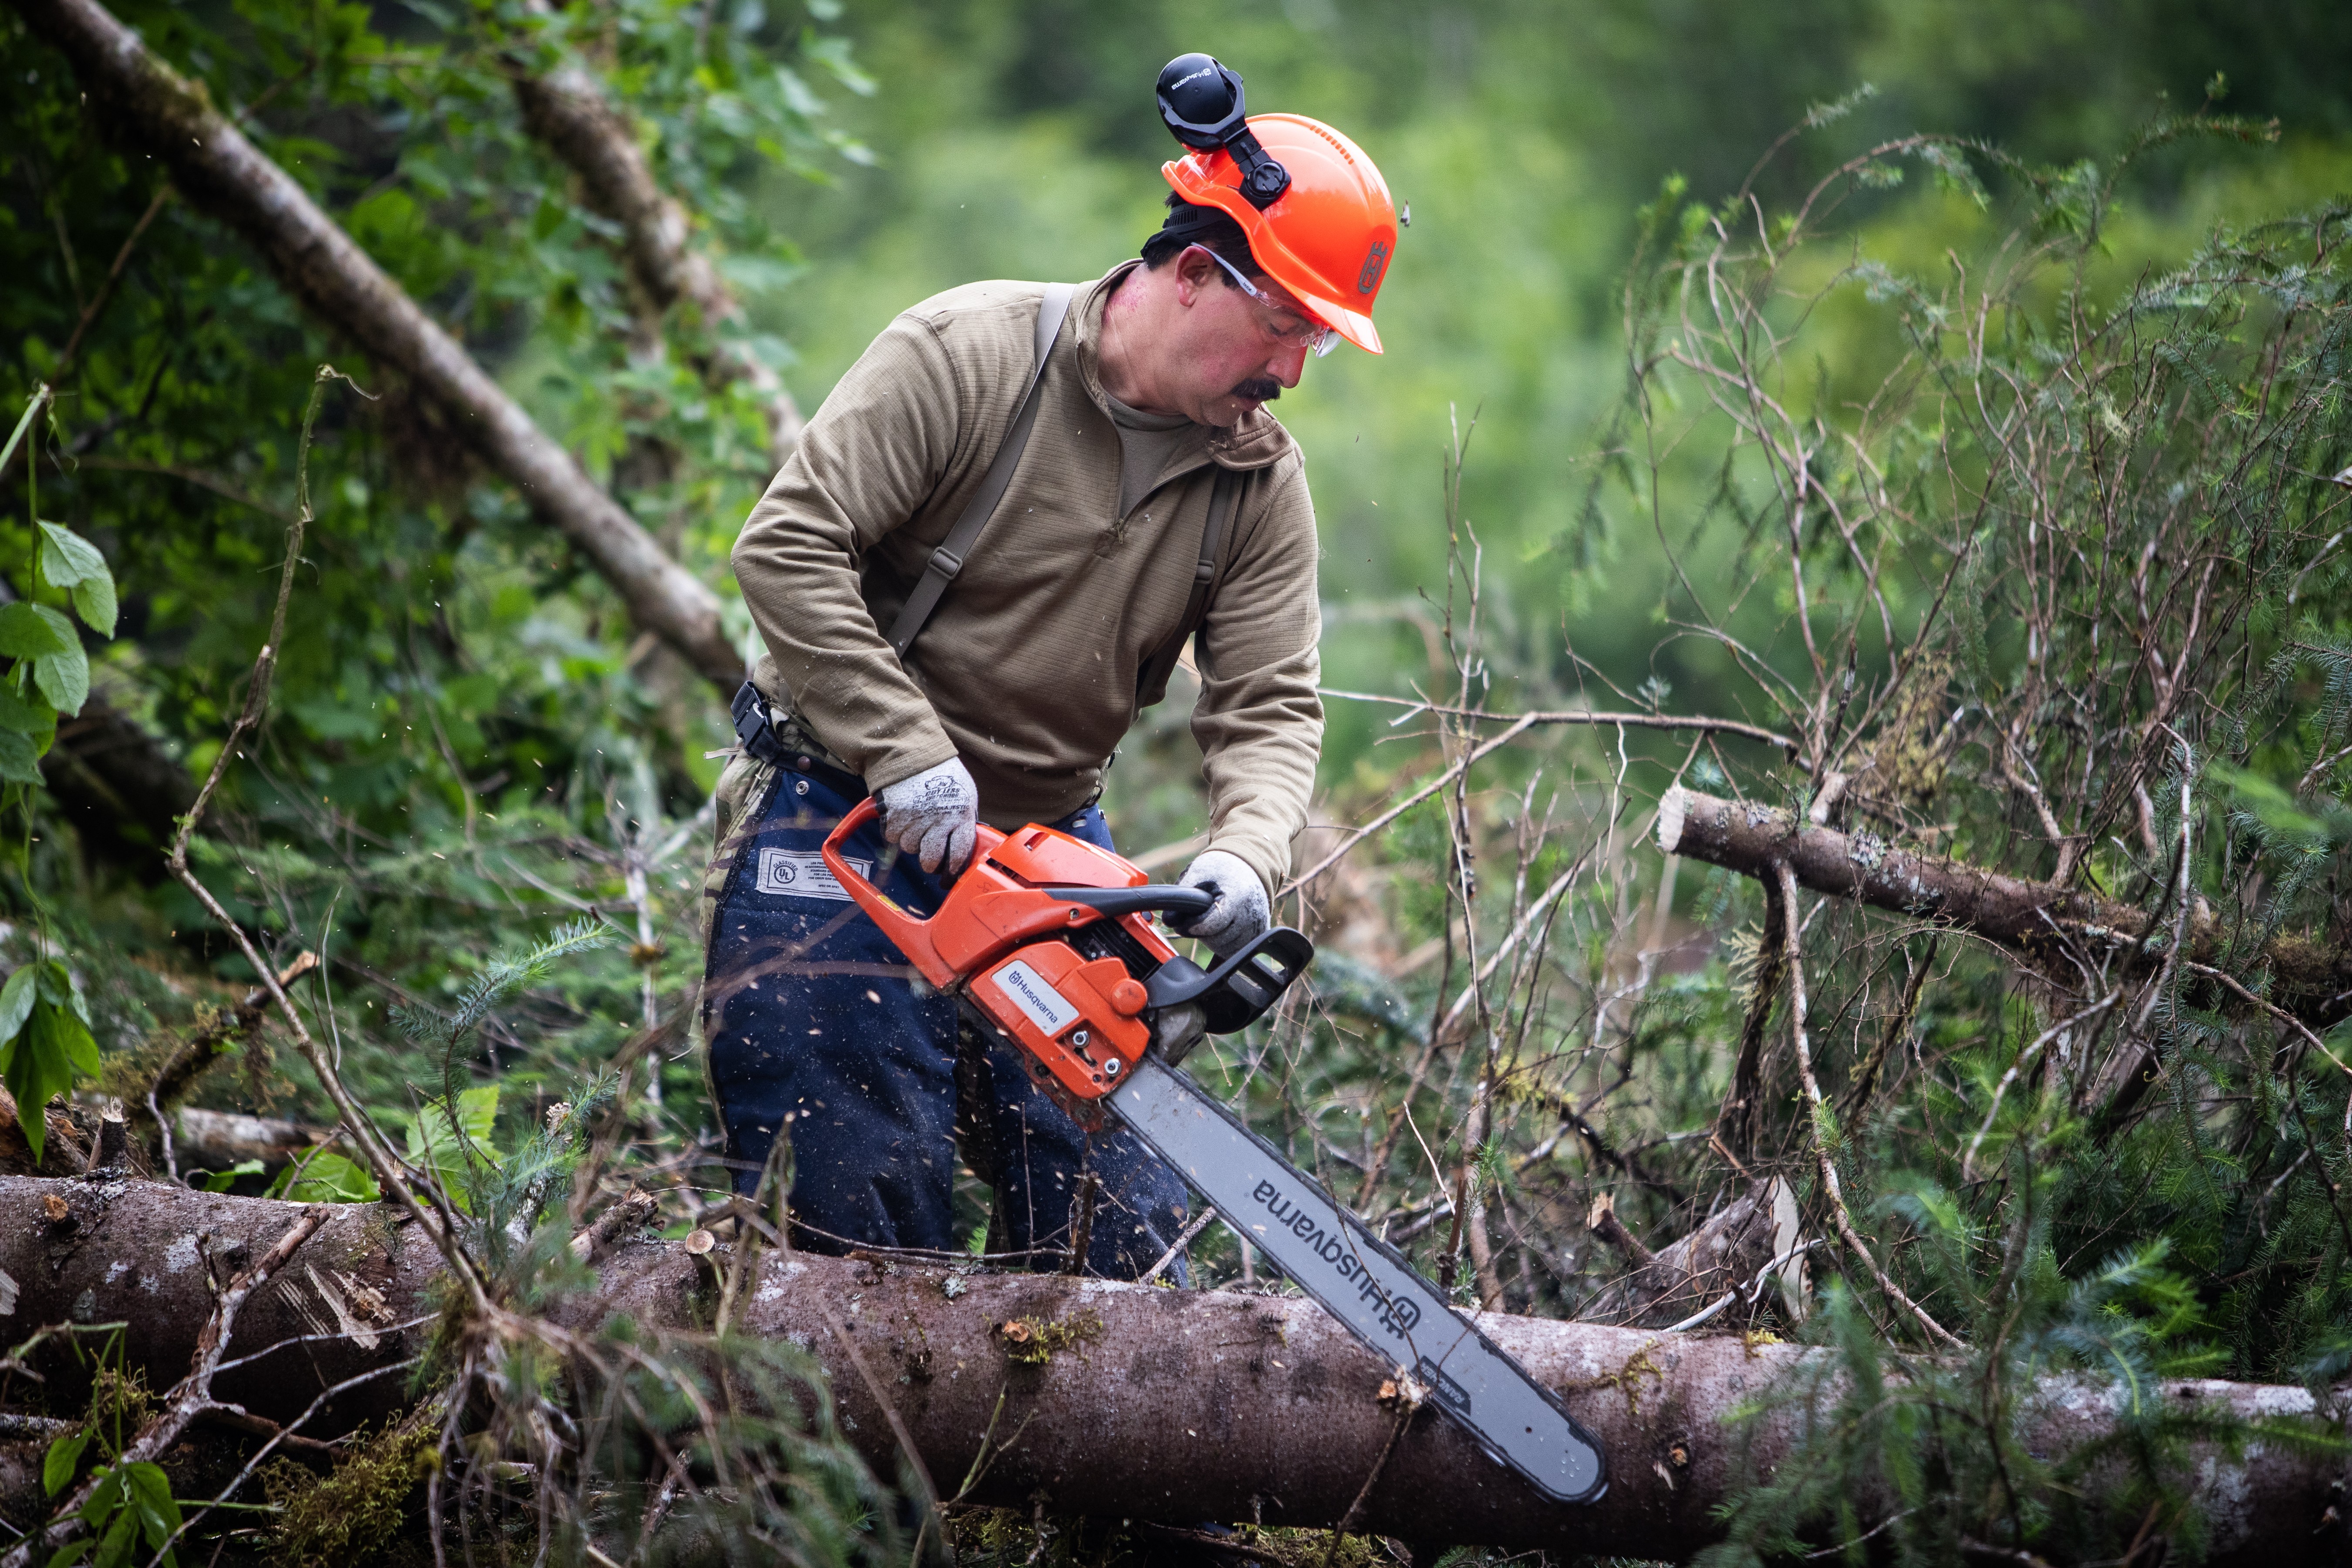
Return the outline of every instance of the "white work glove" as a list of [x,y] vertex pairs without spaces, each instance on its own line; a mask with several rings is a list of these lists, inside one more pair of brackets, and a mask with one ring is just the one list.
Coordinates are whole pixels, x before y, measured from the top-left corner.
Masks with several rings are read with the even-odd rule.
[[1196,858],[1181,877],[1181,885],[1214,893],[1216,902],[1189,923],[1174,925],[1179,933],[1204,941],[1220,958],[1229,957],[1267,931],[1270,921],[1268,894],[1254,871],[1239,858],[1228,852],[1211,848]]
[[939,872],[943,863],[950,874],[961,873],[975,845],[978,799],[975,783],[961,760],[953,757],[881,790],[884,837],[902,852],[916,856],[925,872]]

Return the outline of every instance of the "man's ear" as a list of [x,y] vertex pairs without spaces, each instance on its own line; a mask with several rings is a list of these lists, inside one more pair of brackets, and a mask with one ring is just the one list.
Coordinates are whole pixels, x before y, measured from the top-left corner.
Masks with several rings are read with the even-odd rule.
[[1195,304],[1202,292],[1213,283],[1222,283],[1220,270],[1214,261],[1198,249],[1187,249],[1177,259],[1174,265],[1176,297],[1181,307],[1189,308]]

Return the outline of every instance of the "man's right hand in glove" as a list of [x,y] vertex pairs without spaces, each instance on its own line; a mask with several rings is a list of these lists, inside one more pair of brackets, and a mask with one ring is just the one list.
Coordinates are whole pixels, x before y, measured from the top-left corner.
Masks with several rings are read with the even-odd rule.
[[1215,900],[1206,911],[1173,926],[1180,934],[1204,940],[1220,959],[1230,957],[1265,932],[1270,925],[1269,901],[1264,886],[1247,864],[1228,851],[1208,849],[1197,857],[1182,876],[1181,885],[1211,892]]
[[881,790],[884,837],[902,852],[915,856],[925,872],[961,872],[975,845],[978,799],[975,783],[961,760],[953,757]]

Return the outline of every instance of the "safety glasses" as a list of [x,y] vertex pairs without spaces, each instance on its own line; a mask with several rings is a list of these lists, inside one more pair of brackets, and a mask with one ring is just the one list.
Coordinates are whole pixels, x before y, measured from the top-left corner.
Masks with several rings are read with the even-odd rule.
[[1299,324],[1284,329],[1268,323],[1265,328],[1279,342],[1309,351],[1318,358],[1329,353],[1340,339],[1336,331],[1305,315],[1297,305],[1278,300],[1254,283],[1217,252],[1205,246],[1195,245],[1187,248],[1199,250],[1218,263],[1247,296],[1281,315],[1296,319]]

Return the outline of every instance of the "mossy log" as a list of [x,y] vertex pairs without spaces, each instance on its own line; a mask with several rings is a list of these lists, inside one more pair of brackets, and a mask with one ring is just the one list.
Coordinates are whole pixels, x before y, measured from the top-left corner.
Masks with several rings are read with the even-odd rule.
[[[884,1396],[935,1478],[968,1475],[992,1422],[1003,1443],[973,1498],[1029,1510],[1041,1492],[1055,1510],[1190,1523],[1210,1518],[1327,1527],[1345,1514],[1379,1463],[1399,1417],[1381,1398],[1391,1371],[1305,1300],[1025,1275],[989,1275],[803,1256],[769,1257],[743,1300],[745,1331],[804,1345],[827,1369],[847,1435],[885,1476],[900,1468]],[[1750,1464],[1768,1470],[1792,1449],[1805,1417],[1794,1407],[1735,1433],[1727,1414],[1818,1364],[1820,1352],[1780,1343],[1481,1314],[1480,1325],[1567,1403],[1607,1450],[1611,1484],[1599,1503],[1573,1508],[1545,1502],[1431,1409],[1414,1414],[1364,1500],[1356,1527],[1390,1536],[1658,1559],[1685,1556],[1720,1535],[1718,1510]],[[16,1341],[53,1321],[126,1321],[128,1357],[160,1388],[184,1372],[211,1304],[205,1258],[264,1251],[287,1231],[295,1205],[131,1181],[0,1177],[0,1322]],[[215,1392],[263,1417],[289,1418],[329,1384],[415,1353],[431,1330],[439,1259],[389,1205],[343,1208],[244,1310],[234,1355],[285,1347],[225,1371]],[[2237,1453],[2204,1450],[2182,1480],[2209,1510],[2214,1563],[2331,1561],[2346,1552],[2343,1459],[2256,1443]],[[641,1325],[707,1322],[707,1264],[682,1244],[637,1238],[602,1261],[598,1287],[560,1305],[557,1321],[585,1331],[623,1312]],[[2107,1431],[2114,1405],[2104,1389],[2062,1381],[2042,1387],[2029,1439],[2038,1451],[2060,1451]],[[2217,1382],[2165,1384],[2157,1398],[2249,1417],[2316,1414],[2305,1390]],[[396,1376],[354,1391],[331,1411],[334,1429],[383,1419],[407,1394]]]

